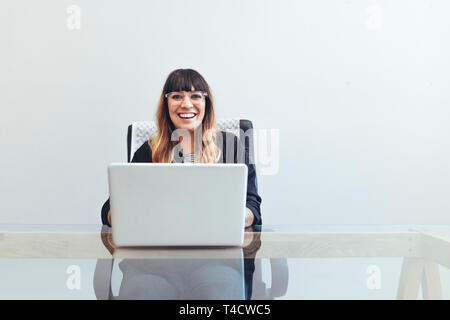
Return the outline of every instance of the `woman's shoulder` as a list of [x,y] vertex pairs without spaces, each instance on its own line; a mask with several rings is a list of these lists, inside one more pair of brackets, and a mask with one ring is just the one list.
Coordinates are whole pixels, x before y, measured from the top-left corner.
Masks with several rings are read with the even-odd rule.
[[132,162],[152,162],[152,154],[151,149],[149,145],[149,141],[147,140],[136,150],[133,157]]

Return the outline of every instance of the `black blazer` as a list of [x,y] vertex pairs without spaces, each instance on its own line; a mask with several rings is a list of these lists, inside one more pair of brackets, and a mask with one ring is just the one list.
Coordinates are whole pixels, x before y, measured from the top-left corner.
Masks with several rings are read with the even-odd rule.
[[[262,200],[258,193],[257,181],[255,164],[249,161],[254,158],[244,146],[244,143],[234,134],[227,132],[221,131],[222,137],[222,141],[217,141],[222,151],[222,157],[220,163],[244,163],[247,165],[248,171],[247,192],[246,205],[252,212],[254,216],[254,220],[252,225],[261,225],[262,223],[260,207]],[[152,152],[147,140],[134,154],[131,162],[138,163],[152,163]],[[101,214],[102,224],[110,226],[107,217],[108,212],[110,208],[109,198],[102,207]],[[182,158],[182,154],[180,153],[180,157]]]

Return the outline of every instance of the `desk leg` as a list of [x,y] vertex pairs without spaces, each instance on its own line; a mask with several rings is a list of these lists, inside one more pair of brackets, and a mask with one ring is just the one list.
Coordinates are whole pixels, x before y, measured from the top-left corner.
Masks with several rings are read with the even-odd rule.
[[442,299],[442,290],[439,271],[439,265],[436,263],[417,258],[404,258],[402,268],[398,290],[397,299],[402,300],[410,300],[417,299],[420,286],[422,283],[422,291],[423,299],[427,300],[431,299],[435,300]]
[[404,258],[401,272],[399,285],[397,295],[397,300],[413,300],[417,299],[420,286],[424,269],[424,263],[423,259],[415,258]]
[[422,288],[423,298],[429,300],[443,300],[441,283],[439,271],[439,265],[434,262],[424,262],[424,270],[422,282]]

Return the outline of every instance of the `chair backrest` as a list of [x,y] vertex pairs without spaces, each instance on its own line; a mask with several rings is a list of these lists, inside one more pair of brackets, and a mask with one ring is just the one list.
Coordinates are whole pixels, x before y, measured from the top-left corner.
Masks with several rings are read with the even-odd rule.
[[[157,132],[156,122],[152,121],[138,121],[128,126],[127,143],[127,154],[128,162],[130,162],[136,150],[146,141]],[[253,132],[248,130],[253,128],[252,122],[250,120],[240,119],[224,119],[217,121],[217,126],[220,130],[233,133],[240,138],[240,141],[244,141],[246,150],[248,150],[251,158],[253,154]]]

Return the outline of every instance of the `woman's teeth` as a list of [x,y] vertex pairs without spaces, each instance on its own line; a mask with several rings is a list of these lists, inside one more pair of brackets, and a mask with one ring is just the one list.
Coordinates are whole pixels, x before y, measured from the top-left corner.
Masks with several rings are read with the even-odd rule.
[[192,118],[195,117],[196,114],[192,113],[187,113],[185,114],[179,114],[178,113],[179,117],[186,119]]

